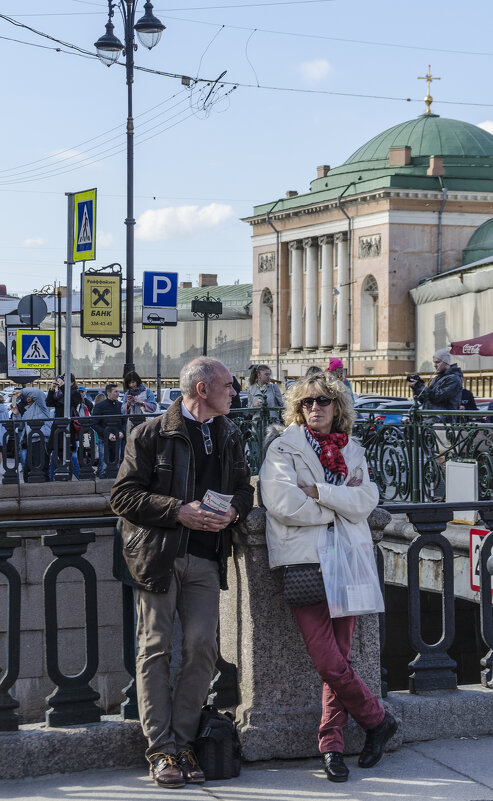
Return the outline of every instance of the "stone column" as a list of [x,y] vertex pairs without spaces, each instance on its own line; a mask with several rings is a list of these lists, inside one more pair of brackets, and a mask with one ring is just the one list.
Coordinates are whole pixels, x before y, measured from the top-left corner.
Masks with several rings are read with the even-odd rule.
[[348,332],[348,282],[349,278],[348,259],[348,244],[345,234],[341,233],[335,236],[335,240],[338,251],[338,286],[336,331],[336,346],[347,346]]
[[305,296],[305,348],[310,349],[316,349],[318,345],[318,246],[316,238],[303,239],[303,246],[306,251],[306,273]]
[[290,348],[296,350],[301,350],[303,345],[303,256],[302,245],[300,241],[294,241],[289,243],[290,256],[291,262],[291,327]]
[[[254,508],[247,520],[234,530],[234,556],[228,564],[228,591],[221,592],[221,652],[224,659],[237,665],[240,703],[236,710],[244,759],[250,761],[272,759],[312,757],[319,755],[317,737],[321,711],[321,682],[310,659],[291,611],[282,598],[282,570],[270,571],[265,536],[265,509]],[[377,614],[359,616],[352,646],[353,667],[374,694],[381,696],[379,638],[379,622]],[[344,732],[346,753],[359,753],[366,735],[352,719]],[[389,522],[390,514],[377,509],[369,519],[374,541],[381,539],[385,525]]]
[[321,248],[322,266],[321,299],[320,347],[324,348],[331,348],[333,345],[333,325],[332,321],[333,291],[333,237],[329,236],[324,236],[319,238],[318,243]]

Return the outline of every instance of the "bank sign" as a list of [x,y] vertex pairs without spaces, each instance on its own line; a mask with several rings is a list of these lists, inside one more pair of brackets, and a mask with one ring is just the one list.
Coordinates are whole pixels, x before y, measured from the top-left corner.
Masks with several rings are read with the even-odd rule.
[[121,322],[121,275],[98,273],[87,273],[82,276],[82,284],[81,293],[82,297],[81,336],[86,337],[107,337],[112,338],[121,336],[122,331]]

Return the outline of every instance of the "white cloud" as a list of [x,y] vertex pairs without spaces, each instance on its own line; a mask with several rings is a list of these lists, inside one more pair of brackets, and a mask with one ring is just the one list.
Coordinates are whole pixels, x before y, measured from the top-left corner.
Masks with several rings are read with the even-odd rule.
[[478,123],[478,127],[483,129],[488,132],[488,133],[493,134],[493,121],[489,120],[480,123]]
[[313,82],[321,81],[328,77],[333,72],[333,68],[326,58],[303,62],[299,66],[299,70],[302,76],[307,80]]
[[105,232],[101,230],[97,230],[96,241],[98,247],[107,248],[114,244],[114,235],[110,232]]
[[29,237],[31,238],[26,238],[22,243],[24,247],[32,248],[41,246],[45,244],[45,239],[41,237]]
[[223,223],[234,215],[233,207],[225,204],[212,203],[201,208],[197,206],[190,206],[168,207],[154,210],[150,209],[141,214],[137,220],[136,231],[136,238],[145,241],[152,242],[163,241],[188,235],[198,230],[211,229]]

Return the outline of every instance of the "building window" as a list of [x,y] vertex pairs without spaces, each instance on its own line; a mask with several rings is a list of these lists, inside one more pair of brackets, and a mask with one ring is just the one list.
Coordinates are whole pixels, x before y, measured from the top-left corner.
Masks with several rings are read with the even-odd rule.
[[377,282],[373,275],[368,275],[363,282],[361,293],[361,339],[360,346],[362,351],[376,350],[378,341],[378,301],[379,295]]

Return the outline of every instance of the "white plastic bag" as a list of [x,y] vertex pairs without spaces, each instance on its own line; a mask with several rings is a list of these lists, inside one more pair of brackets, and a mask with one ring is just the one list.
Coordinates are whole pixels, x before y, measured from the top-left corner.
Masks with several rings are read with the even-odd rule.
[[330,613],[333,618],[364,614],[384,611],[384,606],[373,549],[373,544],[369,527],[366,521],[354,524],[336,515],[333,528],[327,529],[325,542],[320,543],[318,551]]

